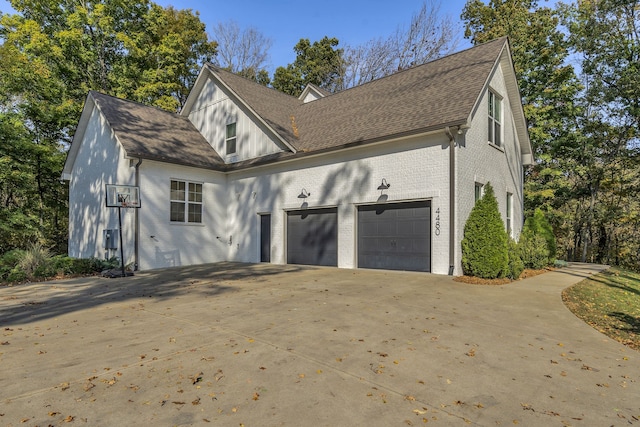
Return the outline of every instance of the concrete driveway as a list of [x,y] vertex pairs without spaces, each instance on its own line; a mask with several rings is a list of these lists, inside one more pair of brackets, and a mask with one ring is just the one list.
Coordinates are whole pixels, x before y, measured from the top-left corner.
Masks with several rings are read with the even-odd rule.
[[0,426],[88,425],[93,426],[138,425],[307,426],[479,425],[484,426],[620,426],[640,423],[640,354],[604,336],[574,317],[562,304],[560,291],[605,267],[575,264],[564,269],[504,286],[478,286],[454,282],[450,277],[417,273],[227,263],[141,273],[125,279],[88,278],[0,288]]

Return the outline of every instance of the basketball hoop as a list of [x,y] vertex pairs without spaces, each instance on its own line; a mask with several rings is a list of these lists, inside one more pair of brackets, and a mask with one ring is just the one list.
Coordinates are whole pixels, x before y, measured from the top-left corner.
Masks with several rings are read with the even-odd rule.
[[106,194],[106,207],[114,208],[118,208],[118,219],[120,238],[120,246],[121,276],[124,277],[134,274],[125,272],[125,267],[122,230],[122,221],[121,208],[140,208],[140,191],[138,186],[107,184],[105,190]]

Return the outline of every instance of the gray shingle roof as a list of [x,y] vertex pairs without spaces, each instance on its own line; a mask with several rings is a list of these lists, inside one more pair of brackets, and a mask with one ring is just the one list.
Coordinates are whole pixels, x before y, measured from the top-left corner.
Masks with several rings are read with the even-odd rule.
[[[212,66],[208,68],[287,141],[298,150],[304,152],[315,152],[433,130],[466,122],[506,43],[505,37],[431,62],[307,103]],[[296,121],[297,135],[293,131],[292,120]]]
[[91,91],[89,95],[94,101],[124,147],[128,156],[198,167],[222,169],[225,163],[206,140],[186,117],[156,108]]
[[286,152],[227,165],[186,117],[147,106],[94,92],[90,93],[126,150],[129,156],[225,171],[272,162],[298,156],[430,131],[466,123],[485,85],[507,42],[507,38],[501,38],[386,77],[308,103],[208,64],[207,69],[232,91],[235,96],[248,107],[298,153]]

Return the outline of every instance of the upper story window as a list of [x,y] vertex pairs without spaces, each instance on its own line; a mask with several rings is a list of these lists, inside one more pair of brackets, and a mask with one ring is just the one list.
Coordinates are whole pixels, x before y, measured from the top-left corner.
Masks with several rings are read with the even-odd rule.
[[476,202],[482,198],[484,191],[483,184],[475,182],[475,202]]
[[170,191],[170,222],[202,223],[202,183],[175,180],[171,180]]
[[502,98],[490,90],[488,94],[489,112],[488,117],[488,141],[496,146],[501,147],[502,145],[501,133],[502,113]]
[[236,122],[227,124],[226,129],[226,136],[225,140],[226,146],[226,154],[228,155],[235,154],[237,151],[236,140],[237,142],[236,131]]

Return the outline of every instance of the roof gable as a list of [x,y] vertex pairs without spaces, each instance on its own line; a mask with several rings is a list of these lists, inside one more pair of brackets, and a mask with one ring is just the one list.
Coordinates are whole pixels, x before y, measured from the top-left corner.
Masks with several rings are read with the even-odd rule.
[[146,159],[191,166],[223,170],[224,163],[220,157],[196,129],[187,118],[153,107],[99,93],[94,91],[90,91],[84,106],[82,116],[71,147],[65,167],[64,174],[70,174],[80,144],[84,136],[88,118],[94,106],[96,106],[125,150],[128,157]]
[[316,152],[417,134],[468,123],[475,106],[480,98],[492,72],[499,62],[508,40],[504,37],[359,86],[305,103],[299,99],[276,91],[225,71],[209,66],[230,89],[268,123],[270,127],[300,152]]

